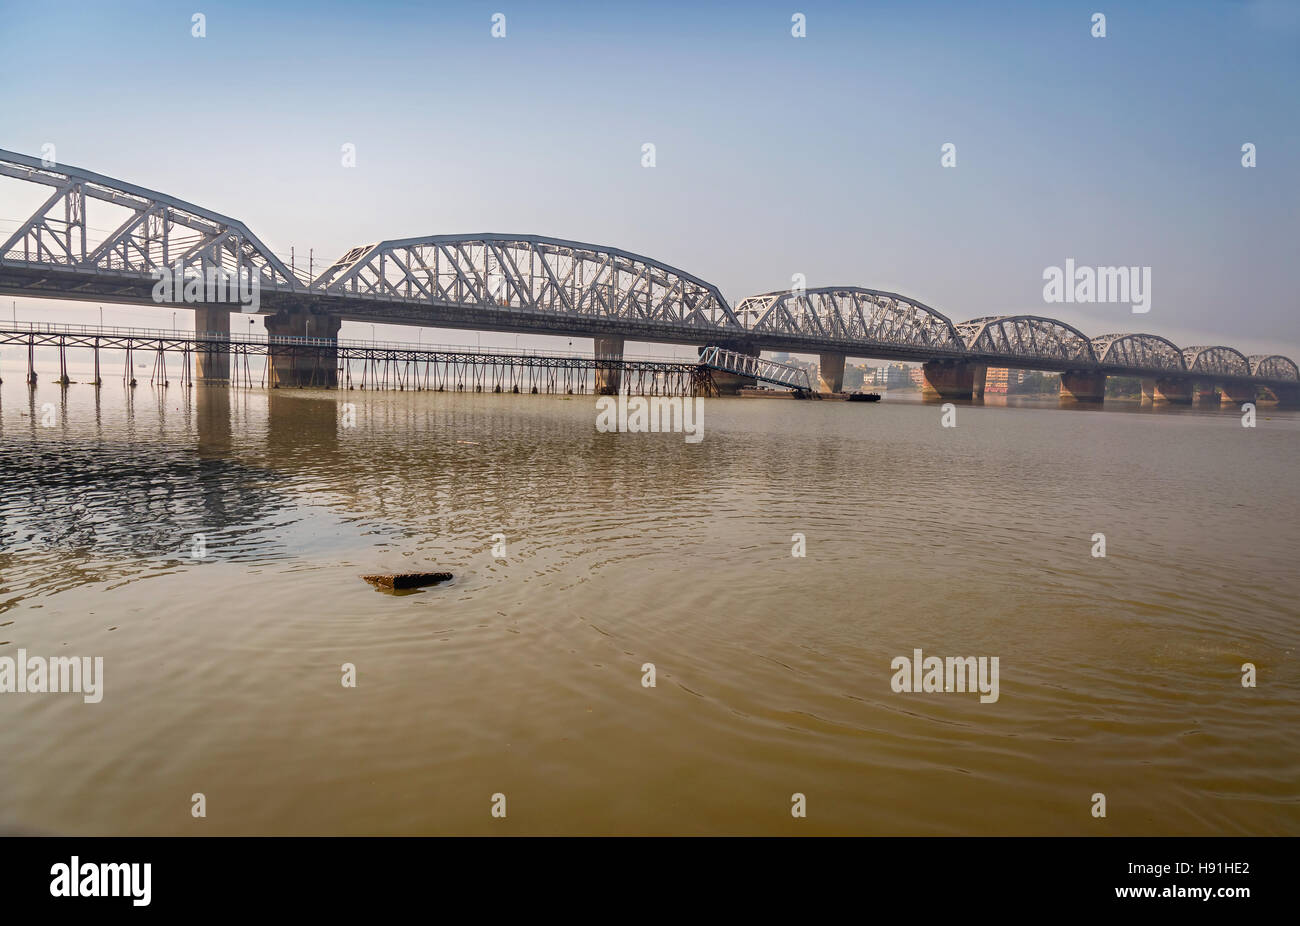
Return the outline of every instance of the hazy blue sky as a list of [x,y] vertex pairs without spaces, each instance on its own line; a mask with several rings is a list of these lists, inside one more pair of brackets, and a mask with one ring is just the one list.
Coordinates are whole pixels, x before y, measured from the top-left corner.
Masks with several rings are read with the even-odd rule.
[[[1300,10],[1295,2],[1046,2],[524,3],[508,0],[464,4],[179,2],[34,4],[3,1],[0,37],[0,146],[34,155],[53,141],[60,161],[164,191],[242,220],[272,249],[330,260],[354,244],[424,234],[489,231],[536,233],[615,245],[669,262],[718,284],[733,303],[749,293],[789,287],[792,273],[805,273],[809,285],[856,284],[910,294],[957,319],[1022,311],[1061,317],[1090,333],[1150,329],[1182,344],[1215,343],[1300,355],[1297,288],[1300,195]],[[1144,316],[1118,305],[1044,305],[1042,272],[1070,257],[1087,265],[1150,265],[1153,273],[1152,309]],[[0,231],[23,217],[0,194]],[[55,310],[54,303],[19,302],[20,318]],[[1091,37],[1091,14],[1106,13],[1108,37]],[[789,34],[794,11],[807,14],[807,38]],[[957,167],[940,167],[940,146],[957,145]],[[195,10],[207,16],[207,38],[190,37]],[[490,37],[490,17],[506,14],[507,38]],[[1240,166],[1244,142],[1257,145],[1258,167]],[[357,145],[357,167],[340,166],[340,146]],[[645,141],[657,146],[657,167],[640,166]],[[163,312],[130,314],[163,326]]]

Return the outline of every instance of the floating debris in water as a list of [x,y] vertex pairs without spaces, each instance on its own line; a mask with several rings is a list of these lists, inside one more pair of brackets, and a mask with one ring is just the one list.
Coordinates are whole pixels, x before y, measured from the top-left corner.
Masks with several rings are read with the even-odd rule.
[[452,573],[440,572],[433,573],[417,573],[375,574],[361,576],[364,580],[380,588],[395,589],[405,589],[416,588],[448,581],[453,578]]

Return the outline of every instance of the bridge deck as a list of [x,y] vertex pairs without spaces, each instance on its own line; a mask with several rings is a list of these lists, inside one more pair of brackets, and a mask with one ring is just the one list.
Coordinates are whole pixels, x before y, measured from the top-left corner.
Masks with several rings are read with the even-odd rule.
[[[192,383],[191,358],[226,359],[232,365],[228,381],[244,385],[267,385],[272,355],[282,364],[298,368],[309,385],[326,385],[331,379],[345,388],[447,389],[451,391],[592,392],[600,381],[616,373],[620,387],[635,394],[692,395],[708,387],[699,362],[653,357],[601,358],[547,351],[510,352],[454,346],[323,338],[182,332],[155,329],[115,328],[46,324],[0,325],[0,345],[19,345],[28,347],[28,376],[33,377],[34,350],[40,348],[59,350],[61,379],[67,380],[67,352],[71,347],[93,351],[98,372],[101,351],[115,351],[125,354],[124,381],[134,381],[133,364],[140,354],[153,358],[149,381],[167,384],[175,372],[183,385]],[[169,370],[167,356],[181,354],[181,370]],[[249,358],[266,358],[261,369],[251,369]]]

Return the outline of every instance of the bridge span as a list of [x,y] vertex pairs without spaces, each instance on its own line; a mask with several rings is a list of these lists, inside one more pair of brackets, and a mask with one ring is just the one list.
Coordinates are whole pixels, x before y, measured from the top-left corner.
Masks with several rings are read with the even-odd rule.
[[[763,350],[818,354],[824,391],[841,391],[847,357],[923,362],[927,395],[949,398],[979,396],[987,366],[1058,371],[1064,399],[1085,402],[1102,401],[1107,375],[1139,376],[1153,401],[1191,402],[1194,388],[1218,390],[1226,403],[1253,399],[1264,388],[1285,403],[1300,403],[1300,369],[1292,359],[1274,354],[1248,356],[1226,345],[1180,347],[1156,334],[1117,333],[1091,337],[1063,322],[1036,315],[1010,315],[955,322],[935,309],[900,294],[855,286],[825,287],[759,294],[730,307],[717,287],[672,265],[616,248],[543,236],[493,233],[393,239],[355,247],[317,273],[287,264],[239,221],[173,197],[85,170],[0,150],[0,175],[43,190],[43,202],[0,243],[0,294],[192,309],[197,331],[229,336],[232,311],[264,314],[272,367],[280,382],[294,384],[298,374],[276,338],[310,338],[336,342],[343,320],[593,338],[597,359],[619,360],[625,341],[684,344],[758,357]],[[730,391],[754,381],[745,364],[732,362],[738,373],[719,373],[719,387]],[[219,356],[200,370],[199,381],[226,382],[232,373]],[[232,298],[222,279],[243,283],[254,299]],[[613,366],[603,388],[618,391],[618,370]],[[338,369],[337,358],[325,357],[321,369]]]

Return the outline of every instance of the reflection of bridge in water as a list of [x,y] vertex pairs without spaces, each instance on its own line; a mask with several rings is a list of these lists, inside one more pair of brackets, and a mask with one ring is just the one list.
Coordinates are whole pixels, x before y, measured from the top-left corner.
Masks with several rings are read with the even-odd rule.
[[[347,349],[337,337],[343,320],[594,338],[596,361],[607,361],[601,391],[620,389],[624,341],[687,344],[757,357],[762,350],[818,354],[823,390],[840,391],[847,356],[923,362],[926,394],[948,398],[979,396],[987,366],[1059,372],[1064,399],[1100,402],[1108,375],[1139,377],[1145,394],[1158,401],[1191,401],[1194,387],[1232,402],[1252,400],[1265,388],[1283,402],[1300,402],[1300,370],[1291,359],[1273,354],[1248,356],[1228,346],[1179,347],[1157,334],[1121,333],[1092,337],[1061,321],[1034,315],[1011,315],[958,322],[907,296],[852,285],[776,292],[746,298],[733,309],[714,285],[669,265],[619,249],[541,236],[492,234],[443,235],[393,240],[353,248],[318,274],[286,264],[239,222],[175,198],[76,168],[43,165],[38,159],[0,150],[0,174],[51,192],[0,246],[0,293],[58,299],[179,307],[195,310],[195,330],[228,337],[233,298],[204,302],[203,284],[224,272],[256,283],[257,302],[244,307],[266,315],[270,384],[306,385],[319,375],[329,387],[346,368],[337,353]],[[230,381],[232,349],[195,354],[199,381]],[[725,392],[755,380],[750,375],[715,369],[714,382]],[[316,338],[319,362],[304,370],[299,338]],[[163,274],[177,276],[176,292],[154,292]]]

